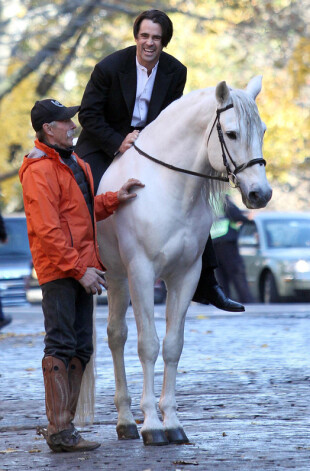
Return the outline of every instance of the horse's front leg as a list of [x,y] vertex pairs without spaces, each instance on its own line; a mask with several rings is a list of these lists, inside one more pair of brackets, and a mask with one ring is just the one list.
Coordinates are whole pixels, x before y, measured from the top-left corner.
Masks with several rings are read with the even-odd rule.
[[168,292],[166,304],[166,334],[163,341],[163,359],[165,364],[164,371],[164,378],[162,392],[159,405],[163,418],[164,429],[167,437],[170,443],[187,443],[188,439],[177,416],[176,412],[177,406],[175,396],[175,388],[178,363],[182,352],[184,340],[184,326],[186,313],[194,292],[195,284],[192,282],[198,278],[197,269],[195,268],[181,276],[178,272],[178,279],[169,279],[167,284]]
[[141,432],[145,445],[167,445],[169,442],[166,437],[162,423],[158,417],[156,406],[156,400],[154,390],[154,373],[155,363],[158,357],[160,345],[155,326],[154,317],[154,281],[152,276],[148,277],[138,276],[143,270],[134,270],[131,277],[129,274],[129,280],[131,299],[134,311],[137,326],[138,338],[138,352],[143,371],[144,382],[143,383],[143,392],[140,405],[144,415],[144,421]]
[[119,439],[133,439],[140,438],[136,424],[130,409],[131,403],[131,398],[128,391],[125,368],[124,357],[124,348],[127,338],[128,329],[125,316],[129,303],[129,293],[127,280],[116,280],[108,279],[108,295],[109,313],[107,330],[109,347],[113,358],[115,379],[115,395],[114,400],[118,413],[118,421],[116,429]]

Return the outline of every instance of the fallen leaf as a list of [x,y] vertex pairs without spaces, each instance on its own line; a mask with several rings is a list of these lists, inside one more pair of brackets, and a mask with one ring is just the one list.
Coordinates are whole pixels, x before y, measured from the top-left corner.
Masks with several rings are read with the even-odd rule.
[[4,454],[17,452],[20,451],[12,448],[9,448],[5,450],[0,450],[0,454]]
[[28,451],[30,452],[28,453],[38,453],[42,451],[38,449],[33,449]]

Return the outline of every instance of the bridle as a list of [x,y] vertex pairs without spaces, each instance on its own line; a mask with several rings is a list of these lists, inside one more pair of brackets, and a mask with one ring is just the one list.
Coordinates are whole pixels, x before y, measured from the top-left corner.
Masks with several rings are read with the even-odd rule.
[[[228,179],[232,186],[238,186],[238,183],[236,175],[247,168],[257,164],[266,166],[266,161],[262,158],[256,158],[252,159],[248,162],[237,166],[229,151],[225,142],[221,125],[220,120],[220,114],[225,111],[234,107],[233,103],[226,106],[227,107],[216,109],[216,116],[212,126],[208,137],[207,144],[208,145],[210,137],[213,131],[215,124],[217,129],[219,141],[220,141],[222,153],[223,163],[226,169]],[[228,156],[235,169],[231,171],[227,157]]]
[[[232,186],[237,187],[238,183],[236,175],[245,169],[254,165],[258,164],[266,166],[266,161],[262,158],[255,158],[246,163],[237,166],[229,152],[224,139],[220,121],[220,114],[233,107],[235,105],[231,104],[223,108],[216,109],[216,116],[210,131],[207,141],[207,145],[208,145],[210,137],[216,124],[219,140],[221,145],[223,162],[227,173],[227,177],[208,175],[174,166],[151,156],[139,148],[133,142],[133,146],[139,154],[167,168],[183,173],[208,179],[229,182]],[[228,163],[227,154],[235,169],[231,171]],[[227,152],[226,156],[225,150]]]

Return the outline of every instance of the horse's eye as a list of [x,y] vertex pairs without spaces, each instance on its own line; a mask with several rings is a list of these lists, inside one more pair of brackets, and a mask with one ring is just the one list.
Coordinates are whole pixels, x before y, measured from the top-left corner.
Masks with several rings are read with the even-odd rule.
[[236,140],[237,138],[237,133],[234,131],[228,131],[226,134],[228,138],[232,140]]

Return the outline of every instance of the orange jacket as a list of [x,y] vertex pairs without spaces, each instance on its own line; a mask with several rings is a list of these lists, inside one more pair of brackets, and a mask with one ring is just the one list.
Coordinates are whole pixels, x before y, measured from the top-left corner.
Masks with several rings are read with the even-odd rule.
[[[71,277],[80,280],[88,267],[104,268],[100,259],[96,235],[96,224],[93,226],[90,214],[83,195],[76,181],[70,168],[64,163],[57,152],[36,139],[34,149],[25,157],[19,172],[19,177],[23,187],[23,194],[30,247],[33,258],[33,262],[40,284],[57,279]],[[94,197],[94,221],[104,219],[113,213],[119,204],[116,192],[108,192]],[[93,195],[93,180],[89,165],[74,154],[85,174]]]

